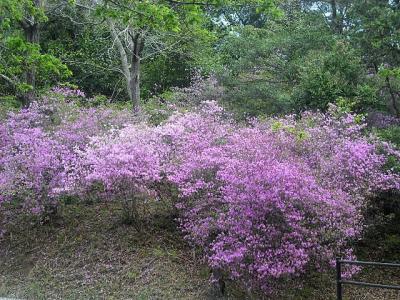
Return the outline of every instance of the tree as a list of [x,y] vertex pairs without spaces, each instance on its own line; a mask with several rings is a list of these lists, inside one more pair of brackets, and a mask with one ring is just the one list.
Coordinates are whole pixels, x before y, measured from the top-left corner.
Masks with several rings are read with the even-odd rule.
[[333,33],[338,34],[344,34],[345,31],[349,29],[350,24],[349,21],[348,13],[352,6],[355,1],[347,0],[301,0],[298,2],[303,2],[305,8],[310,11],[314,11],[316,10],[324,16]]
[[396,69],[400,67],[400,6],[399,1],[364,0],[355,3],[349,13],[353,25],[350,34],[350,39],[355,46],[363,53],[363,60],[371,76],[376,79],[380,97],[386,101],[388,107],[399,116],[400,114],[399,104],[400,98],[400,78],[396,76]]
[[[207,12],[213,7],[224,5],[241,5],[249,1],[217,1],[191,2],[168,0],[136,1],[127,0],[105,0],[107,1],[86,3],[82,2],[76,2],[77,7],[91,10],[100,21],[107,25],[112,39],[110,48],[116,47],[120,62],[120,71],[123,75],[126,83],[126,89],[135,112],[139,112],[141,103],[140,87],[141,81],[141,66],[144,60],[155,57],[163,53],[171,54],[171,49],[179,48],[189,40],[199,39],[206,40],[210,38],[210,32],[206,26],[208,18]],[[261,9],[272,9],[274,0],[255,0],[250,2],[259,5]]]
[[373,85],[368,79],[359,54],[346,40],[338,40],[333,43],[328,50],[314,50],[309,52],[304,58],[304,62],[299,67],[299,71],[298,84],[294,87],[293,100],[295,104],[300,110],[305,109],[318,109],[325,110],[329,103],[334,103],[341,99],[345,99],[349,102],[353,102],[358,109],[362,105],[374,102],[376,91]]
[[225,99],[229,106],[240,113],[246,112],[251,115],[282,113],[296,109],[301,110],[299,103],[295,103],[294,98],[295,91],[301,81],[301,77],[305,75],[303,71],[306,63],[313,55],[309,53],[325,52],[329,53],[335,44],[335,39],[332,33],[325,23],[323,17],[317,14],[310,14],[301,10],[297,7],[286,6],[285,11],[290,11],[282,18],[268,21],[264,28],[257,28],[253,26],[235,27],[231,29],[232,33],[225,36],[219,48],[226,68],[222,75],[222,82],[229,87]]
[[253,115],[299,111],[306,109],[326,109],[328,103],[344,100],[353,104],[354,109],[363,111],[388,109],[396,114],[399,109],[400,83],[395,70],[400,66],[399,51],[399,6],[394,2],[368,0],[358,2],[343,0],[328,1],[301,0],[297,1],[284,1],[280,6],[284,13],[284,17],[278,19],[264,18],[265,23],[261,26],[256,22],[249,26],[246,19],[237,22],[227,28],[219,46],[225,68],[220,76],[224,85],[228,86],[225,101],[229,106],[240,113]]
[[[69,70],[55,57],[49,54],[42,54],[39,42],[39,28],[47,19],[43,5],[42,0],[25,0],[21,1],[9,0],[5,0],[0,3],[0,11],[4,12],[3,16],[0,20],[0,76],[17,95],[26,107],[34,100],[37,81],[42,79],[49,80],[50,75],[56,75],[62,77],[70,75]],[[40,78],[37,77],[40,73]]]

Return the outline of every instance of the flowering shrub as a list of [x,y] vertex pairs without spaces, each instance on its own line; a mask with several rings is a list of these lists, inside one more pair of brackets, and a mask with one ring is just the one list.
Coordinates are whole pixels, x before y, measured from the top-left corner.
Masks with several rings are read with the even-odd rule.
[[66,86],[56,86],[51,89],[51,92],[58,94],[64,97],[65,98],[69,98],[80,97],[85,98],[86,96],[84,92],[78,89],[74,89]]
[[[200,109],[175,114],[159,126],[153,127],[134,120],[128,112],[100,108],[78,108],[72,103],[55,103],[49,98],[47,102],[33,105],[29,108],[10,115],[0,126],[0,207],[5,211],[13,202],[30,214],[41,214],[58,206],[60,194],[78,194],[83,200],[95,191],[101,199],[122,201],[130,218],[136,222],[138,217],[137,204],[154,195],[157,184],[162,182],[175,185],[179,192],[177,203],[180,225],[188,241],[203,250],[205,259],[212,268],[251,289],[272,293],[283,280],[293,279],[309,271],[322,271],[331,267],[336,256],[353,258],[352,242],[360,238],[363,230],[363,212],[369,197],[378,191],[400,188],[400,176],[387,167],[388,157],[399,159],[400,153],[388,143],[381,142],[378,138],[364,135],[365,125],[359,117],[337,111],[334,106],[327,114],[305,112],[301,117],[293,116],[252,121],[248,124],[236,124],[224,110],[213,102],[204,102]],[[354,273],[356,269],[347,269],[346,276]]]
[[65,192],[73,166],[77,165],[80,159],[77,150],[86,148],[91,137],[100,136],[112,128],[118,128],[132,120],[130,114],[124,111],[117,111],[102,108],[94,109],[87,109],[79,108],[73,103],[66,103],[50,97],[45,97],[38,103],[32,103],[30,107],[15,113],[9,113],[0,126],[0,208],[12,206],[17,210],[7,210],[8,218],[14,218],[9,214],[13,211],[27,213],[40,216],[55,212],[59,204],[60,195]]
[[135,122],[132,116],[128,111],[123,110],[117,111],[106,108],[89,108],[85,109],[81,108],[79,110],[73,109],[68,112],[63,114],[60,123],[54,131],[55,138],[67,146],[71,149],[76,148],[84,149],[89,142],[91,137],[100,136],[112,129],[122,128],[127,124]]
[[93,139],[89,145],[82,154],[83,158],[83,162],[87,163],[90,170],[86,176],[87,182],[102,181],[107,189],[112,190],[118,190],[120,182],[131,181],[129,185],[135,185],[135,188],[142,189],[146,189],[146,184],[160,179],[162,152],[159,136],[150,128],[144,125],[130,125],[118,131],[112,131],[106,136]]
[[369,126],[372,126],[381,129],[387,128],[391,126],[399,126],[400,124],[400,118],[393,116],[388,115],[380,112],[372,112],[368,113],[367,118],[367,122]]
[[61,185],[61,181],[63,168],[63,161],[68,158],[68,153],[63,145],[53,139],[39,127],[28,126],[24,128],[24,122],[18,123],[15,122],[18,117],[12,118],[1,125],[1,139],[3,142],[0,149],[0,178],[1,194],[3,202],[14,200],[25,210],[35,214],[39,214],[50,211],[56,208],[56,202],[52,190]]
[[84,195],[87,191],[91,191],[93,186],[101,184],[100,195],[103,199],[110,200],[116,199],[122,201],[125,207],[124,213],[128,221],[136,223],[138,218],[137,207],[137,201],[155,193],[148,187],[161,179],[161,164],[164,154],[160,138],[153,129],[144,125],[138,125],[131,125],[119,130],[112,130],[106,135],[94,138],[88,145],[85,150],[78,152],[79,157],[78,161],[79,165],[75,165],[72,175],[70,190],[80,190]]
[[[279,280],[297,276],[309,270],[323,270],[332,265],[336,255],[352,258],[351,242],[360,237],[362,230],[362,213],[368,196],[377,190],[399,188],[399,176],[382,171],[387,157],[381,152],[380,142],[367,139],[362,133],[363,128],[352,115],[341,116],[306,113],[298,121],[293,116],[264,122],[254,121],[252,126],[236,127],[211,112],[216,109],[207,107],[203,111],[182,116],[172,122],[182,129],[176,131],[175,142],[177,148],[168,178],[177,184],[181,192],[180,210],[182,214],[181,225],[191,242],[204,248],[207,261],[213,268],[224,270],[231,279],[240,281],[250,288],[260,289],[270,293]],[[348,276],[356,270],[348,270]]]

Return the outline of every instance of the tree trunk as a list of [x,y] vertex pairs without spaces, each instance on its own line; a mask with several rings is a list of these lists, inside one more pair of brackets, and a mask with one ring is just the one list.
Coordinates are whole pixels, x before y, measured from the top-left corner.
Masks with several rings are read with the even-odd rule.
[[395,93],[392,88],[389,77],[386,77],[387,88],[388,88],[391,99],[391,105],[397,117],[400,117],[400,110],[397,105],[397,101]]
[[131,66],[130,86],[132,98],[132,108],[135,113],[139,113],[141,108],[140,101],[140,74],[141,54],[143,47],[143,41],[138,33],[132,37],[133,46],[131,60]]
[[131,75],[129,67],[128,58],[127,54],[118,34],[116,30],[114,22],[110,19],[109,18],[108,22],[111,35],[118,50],[123,74],[125,78],[126,85],[126,89],[130,100],[132,101],[131,79]]
[[132,108],[135,113],[140,113],[140,73],[141,55],[143,48],[144,42],[139,33],[134,34],[130,31],[129,33],[131,40],[132,47],[131,49],[125,46],[122,42],[116,29],[113,21],[109,18],[108,22],[111,34],[114,40],[114,42],[119,52],[120,60],[122,68],[122,72],[125,78],[127,92],[130,100],[132,104]]
[[[27,107],[29,106],[31,102],[35,100],[36,70],[35,65],[27,65],[24,75],[24,79],[25,83],[31,87],[29,91],[23,92],[21,96],[24,106]],[[31,17],[24,19],[21,23],[24,33],[27,42],[33,44],[39,44],[39,22],[35,18],[35,16],[31,16]],[[42,8],[42,0],[34,0],[33,3],[36,8]]]
[[140,59],[132,59],[131,74],[130,87],[132,98],[131,96],[133,112],[134,111],[136,113],[140,112]]
[[[35,100],[35,96],[36,74],[36,70],[35,66],[27,66],[24,76],[25,80],[25,83],[31,87],[29,91],[22,93],[23,106],[27,107]],[[35,44],[39,44],[39,24],[34,22],[31,24],[27,24],[23,27],[26,40],[30,43]]]
[[339,21],[338,19],[337,12],[337,5],[336,0],[332,0],[330,1],[331,9],[331,16],[332,28],[335,33],[342,33],[342,26]]

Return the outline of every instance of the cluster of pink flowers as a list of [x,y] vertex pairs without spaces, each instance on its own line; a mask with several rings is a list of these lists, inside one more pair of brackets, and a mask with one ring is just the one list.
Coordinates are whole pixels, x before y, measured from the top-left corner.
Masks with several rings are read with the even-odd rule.
[[47,120],[46,116],[39,113],[36,104],[30,109],[25,109],[18,113],[10,114],[8,118],[0,126],[0,140],[2,141],[0,145],[0,185],[3,202],[17,200],[18,206],[34,214],[39,214],[52,209],[56,206],[56,201],[52,194],[52,189],[60,185],[61,175],[63,168],[62,162],[68,155],[65,146],[57,142],[43,127]]
[[[77,163],[80,158],[77,150],[85,148],[92,137],[100,136],[112,128],[121,128],[128,122],[132,120],[132,115],[124,111],[116,111],[109,109],[85,109],[79,108],[73,103],[66,103],[50,97],[45,97],[38,103],[32,103],[28,109],[23,109],[18,112],[11,112],[0,125],[0,227],[8,220],[15,219],[11,214],[29,213],[41,217],[57,210],[60,203],[60,198],[65,192],[71,173],[76,172],[70,168]],[[4,228],[0,228],[0,231],[4,233]]]
[[119,130],[114,129],[109,131],[106,135],[94,137],[87,145],[85,149],[77,151],[79,159],[75,161],[78,164],[73,165],[69,174],[69,190],[84,193],[91,190],[92,186],[100,183],[102,187],[103,196],[112,198],[125,197],[134,197],[135,195],[152,194],[150,187],[154,183],[160,181],[162,172],[161,166],[165,153],[160,137],[154,130],[154,129],[143,124],[131,124]]
[[[250,126],[234,125],[223,117],[223,113],[214,107],[208,106],[197,113],[182,115],[166,126],[178,126],[173,137],[175,145],[174,159],[169,166],[169,179],[177,185],[182,193],[178,206],[181,210],[181,225],[189,240],[202,248],[211,267],[224,271],[229,278],[242,282],[246,287],[271,292],[282,279],[293,277],[311,270],[323,270],[333,266],[336,256],[353,257],[352,242],[360,237],[363,229],[363,209],[367,203],[367,197],[380,190],[400,188],[399,176],[383,169],[387,158],[383,151],[384,145],[363,135],[364,125],[357,123],[353,115],[336,116],[334,110],[330,114],[306,113],[299,118],[291,116],[281,119],[272,119],[263,122],[254,120]],[[348,270],[349,275],[356,270]]]
[[65,86],[56,86],[51,89],[52,92],[60,95],[67,98],[74,97],[80,97],[85,98],[86,96],[84,92],[79,89],[75,89]]
[[[246,124],[238,124],[215,102],[204,102],[199,109],[176,114],[157,127],[137,122],[126,112],[101,109],[84,109],[80,112],[70,107],[57,111],[57,107],[45,108],[35,104],[29,109],[10,115],[0,127],[0,207],[6,208],[13,200],[17,200],[33,214],[42,212],[46,205],[55,206],[60,194],[79,194],[84,199],[98,184],[103,197],[116,200],[152,194],[155,190],[158,182],[165,181],[177,187],[179,194],[176,205],[180,213],[179,221],[187,240],[203,250],[205,260],[213,269],[221,271],[226,277],[241,283],[248,288],[272,293],[283,279],[296,278],[305,272],[326,270],[332,266],[336,256],[353,257],[352,242],[360,238],[363,230],[363,211],[370,196],[379,191],[400,188],[399,175],[385,169],[388,154],[400,157],[399,152],[376,138],[365,135],[365,125],[351,114],[339,114],[334,107],[327,114],[306,112],[302,115],[251,121]],[[348,270],[349,275],[355,270]]]
[[61,117],[60,123],[54,131],[54,136],[58,140],[72,149],[77,147],[80,149],[84,149],[89,143],[91,137],[101,136],[103,134],[108,132],[109,130],[121,128],[134,121],[134,116],[129,112],[125,110],[116,111],[111,109],[104,108],[98,107],[100,108],[85,108],[87,109],[79,108],[71,109]]

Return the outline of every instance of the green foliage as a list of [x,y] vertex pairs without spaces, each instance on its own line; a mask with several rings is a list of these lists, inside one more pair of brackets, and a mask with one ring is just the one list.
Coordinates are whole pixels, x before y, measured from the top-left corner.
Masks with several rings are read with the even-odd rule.
[[[323,23],[321,17],[305,14],[297,11],[294,15],[287,15],[283,18],[272,19],[266,23],[264,28],[258,28],[251,26],[237,27],[233,33],[226,36],[221,47],[224,65],[228,66],[227,71],[222,75],[224,83],[233,91],[226,96],[227,101],[234,109],[247,112],[252,115],[279,113],[295,110],[299,110],[299,102],[305,102],[304,98],[308,98],[307,89],[316,95],[322,88],[323,92],[326,87],[321,84],[317,68],[321,63],[322,59],[328,56],[327,51],[335,46],[335,39]],[[332,92],[332,88],[327,92],[329,98]],[[315,82],[309,83],[309,78]],[[329,62],[330,66],[335,62]]]
[[[398,76],[399,56],[395,46],[399,40],[398,31],[399,27],[398,9],[394,3],[370,0],[365,3],[346,1],[336,1],[338,19],[334,25],[330,19],[332,9],[330,1],[302,1],[298,3],[283,1],[280,7],[285,14],[279,18],[264,18],[260,16],[254,20],[254,12],[250,9],[228,12],[227,21],[237,27],[230,27],[219,48],[225,68],[221,75],[223,84],[229,87],[225,100],[230,108],[242,114],[256,115],[315,109],[325,110],[328,103],[334,103],[341,98],[346,98],[348,102],[354,103],[352,110],[362,112],[369,110],[386,110],[392,101],[399,101],[400,82]],[[391,95],[388,86],[386,76],[390,77]],[[352,13],[341,14],[347,10]],[[315,8],[320,7],[322,14]],[[379,16],[377,21],[374,14]]]
[[[336,1],[337,19],[332,20],[332,1],[319,0],[282,1],[268,0],[207,0],[202,4],[180,0],[174,1],[154,0],[142,1],[118,0],[99,2],[54,1],[46,2],[27,0],[2,0],[0,9],[5,12],[0,21],[0,94],[28,93],[33,87],[24,80],[26,70],[35,70],[37,89],[52,85],[69,77],[69,81],[83,89],[88,96],[102,94],[114,101],[125,101],[128,97],[119,55],[107,21],[113,20],[129,57],[130,42],[129,35],[140,33],[145,44],[141,58],[141,93],[144,102],[175,87],[189,87],[193,69],[199,69],[203,75],[216,74],[219,82],[226,89],[222,99],[224,105],[242,117],[302,111],[306,109],[326,109],[328,104],[346,101],[351,111],[364,112],[368,110],[395,111],[394,106],[400,102],[400,56],[398,50],[400,19],[398,3],[377,0],[355,1]],[[28,19],[40,25],[41,43],[28,43],[22,23]]]
[[20,108],[20,102],[13,96],[0,96],[0,121],[6,116],[9,111],[11,111],[16,110]]
[[22,80],[26,70],[32,68],[36,70],[40,82],[45,85],[54,84],[56,80],[66,78],[72,74],[70,70],[58,59],[52,55],[48,54],[42,54],[38,44],[26,42],[24,38],[19,35],[14,35],[3,39],[2,46],[8,51],[4,51],[0,59],[0,74],[10,79],[9,83],[13,85],[17,91],[24,92],[34,88]]
[[400,56],[398,51],[394,45],[400,40],[400,11],[398,1],[366,0],[368,1],[357,1],[350,7],[349,14],[350,18],[359,21],[354,23],[351,33],[352,40],[356,46],[364,51],[366,60],[377,67],[383,64],[387,63],[391,65],[397,64],[398,67]]
[[152,97],[147,100],[144,105],[144,110],[147,115],[148,119],[151,124],[158,125],[165,121],[178,109],[183,109],[178,106],[180,104],[177,100],[176,94],[170,91],[166,91],[158,96]]
[[[295,103],[302,108],[316,108],[324,110],[329,103],[334,103],[338,98],[343,97],[355,100],[360,96],[359,90],[365,81],[360,56],[351,48],[349,44],[343,41],[338,41],[332,47],[329,52],[320,50],[312,51],[304,58],[304,62],[299,69],[299,84],[295,87],[294,94]],[[368,97],[373,98],[374,95],[365,95]]]
[[388,68],[383,67],[379,70],[378,74],[382,77],[384,78],[389,77],[393,77],[399,79],[400,79],[400,67],[390,69]]
[[40,25],[48,20],[44,7],[40,5],[40,1],[25,0],[21,1],[9,0],[5,0],[0,3],[0,11],[5,13],[0,20],[0,83],[6,83],[5,87],[0,89],[0,93],[19,95],[30,91],[36,87],[32,83],[27,81],[26,76],[28,71],[36,75],[36,82],[41,86],[45,86],[53,84],[59,80],[72,75],[70,71],[59,59],[52,55],[47,53],[42,53],[40,45],[36,40],[39,34],[38,29]]
[[[126,99],[127,96],[120,78],[120,73],[116,70],[118,65],[118,59],[109,56],[110,52],[107,50],[110,46],[110,35],[108,29],[101,26],[77,26],[74,22],[67,18],[61,18],[61,22],[57,19],[50,18],[51,22],[48,24],[47,29],[42,35],[43,39],[42,45],[44,50],[61,59],[68,67],[72,71],[73,76],[69,78],[69,82],[83,89],[88,96],[92,96],[98,94],[104,94],[111,98],[119,98]],[[87,20],[89,25],[91,21],[83,12],[73,11],[71,18]]]
[[0,11],[5,13],[0,20],[0,29],[5,30],[10,29],[12,25],[16,22],[20,22],[24,20],[24,18],[31,18],[38,22],[43,22],[47,21],[47,17],[44,11],[43,7],[36,5],[35,1],[29,0],[22,0],[18,1],[12,0],[2,0],[0,3]]
[[[380,129],[374,128],[374,133],[379,137],[384,140],[389,142],[396,146],[399,150],[400,148],[400,126],[396,125],[393,125],[386,128]],[[386,168],[394,171],[400,174],[400,162],[398,158],[392,155],[393,156],[389,156],[386,166]]]
[[400,126],[390,126],[390,127],[383,129],[376,129],[376,133],[377,133],[379,137],[392,143],[398,147],[400,147]]

